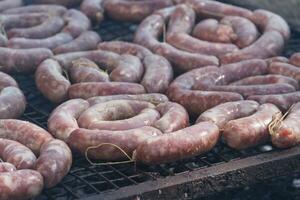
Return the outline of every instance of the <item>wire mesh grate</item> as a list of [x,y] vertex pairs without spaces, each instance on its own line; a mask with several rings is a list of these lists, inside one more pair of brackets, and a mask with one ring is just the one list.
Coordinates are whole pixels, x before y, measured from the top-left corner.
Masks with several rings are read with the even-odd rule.
[[[184,172],[196,170],[222,164],[229,161],[239,159],[269,151],[276,151],[269,143],[249,150],[237,151],[228,147],[221,141],[213,150],[205,155],[198,156],[188,159],[162,165],[148,166],[140,165],[136,167],[132,164],[127,164],[100,166],[93,166],[88,163],[83,156],[78,155],[74,155],[74,162],[69,173],[58,186],[44,191],[39,197],[34,198],[34,200],[42,200],[46,199],[65,200],[77,199],[92,196],[111,191],[115,191],[122,187],[134,185],[144,182],[154,180],[158,178],[169,176],[173,176]],[[44,128],[47,128],[47,118],[55,106],[42,96],[40,92],[36,88],[33,76],[14,75],[24,93],[28,101],[28,105],[25,113],[21,119],[33,122]],[[119,23],[107,20],[94,30],[99,32],[104,41],[115,40],[131,41],[135,30],[137,26],[129,23]],[[294,52],[300,49],[300,33],[293,32],[292,37],[287,46],[285,53],[286,56],[290,56]]]

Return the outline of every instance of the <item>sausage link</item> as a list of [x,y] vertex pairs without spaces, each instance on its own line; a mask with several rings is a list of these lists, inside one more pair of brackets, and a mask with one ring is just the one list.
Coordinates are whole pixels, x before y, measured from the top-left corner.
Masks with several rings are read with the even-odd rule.
[[14,14],[4,15],[0,15],[1,19],[1,23],[2,25],[5,29],[7,31],[13,28],[25,28],[34,26],[38,25],[42,23],[49,18],[49,14],[45,13],[22,13],[20,14]]
[[53,139],[53,137],[46,131],[38,126],[28,122],[19,120],[11,119],[2,119],[4,120],[0,120],[0,138],[2,138],[12,140],[19,142],[24,145],[30,149],[36,154],[38,154],[41,147],[44,143],[48,141]]
[[219,138],[219,130],[217,126],[211,122],[202,122],[192,126],[178,131],[153,137],[147,139],[143,142],[139,144],[137,148],[133,154],[137,162],[142,162],[146,164],[157,164],[169,162],[187,158],[195,156],[206,152],[210,150],[214,147],[217,142]]
[[49,4],[60,5],[68,7],[71,7],[76,6],[80,4],[82,0],[33,0],[30,2],[37,4]]
[[0,93],[0,109],[1,107],[0,114],[0,119],[11,119],[18,118],[24,113],[26,106],[26,100],[24,95],[20,89],[16,87],[5,87],[7,88],[2,89]]
[[104,11],[103,4],[104,0],[83,0],[80,7],[81,12],[82,12],[90,19],[95,23],[99,23],[103,21],[104,17]]
[[198,118],[196,122],[196,123],[208,121],[212,122],[218,126],[220,130],[224,130],[223,129],[227,122],[239,118],[246,117],[253,114],[253,113],[257,111],[259,104],[254,101],[250,101],[245,100],[241,101],[229,102],[218,105],[202,113]]
[[42,48],[30,49],[22,50],[24,49],[19,49],[1,48],[0,46],[0,70],[9,73],[21,72],[22,73],[30,73],[34,71],[42,61],[54,55],[52,53],[49,49]]
[[2,12],[8,9],[13,9],[11,8],[19,7],[23,6],[23,0],[2,0],[4,1],[0,1],[0,12]]
[[294,53],[290,58],[289,63],[295,66],[300,67],[300,53]]
[[29,148],[17,142],[10,140],[0,138],[0,156],[3,160],[12,164],[18,169],[31,169],[35,166],[36,157]]
[[272,74],[278,74],[290,77],[298,81],[300,81],[300,68],[287,63],[275,62],[274,62],[270,64],[269,69],[269,73]]
[[225,64],[232,63],[244,60],[260,58],[261,59],[265,59],[271,57],[276,56],[280,54],[284,47],[284,39],[282,35],[279,32],[275,31],[267,31],[263,33],[261,37],[249,46],[239,51],[228,54],[222,55],[219,56],[220,59],[222,64]]
[[121,41],[111,41],[109,42],[102,42],[98,44],[98,49],[101,50],[106,51],[110,51],[119,54],[128,54],[136,56],[142,60],[143,59],[147,56],[152,55],[152,52],[150,51],[146,48],[137,44]]
[[139,84],[134,83],[114,82],[92,82],[88,83],[78,83],[73,85],[69,87],[68,94],[70,99],[76,98],[80,98],[87,99],[91,97],[100,96],[110,95],[125,94],[142,94],[146,93],[146,92],[143,86]]
[[23,170],[14,171],[10,172],[6,172],[0,173],[0,183],[1,187],[0,199],[3,200],[19,200],[30,199],[39,195],[42,191],[44,185],[43,184],[43,178],[40,173],[34,170],[31,170],[25,169]]
[[73,64],[72,66],[69,70],[69,75],[72,82],[72,83],[89,82],[109,82],[109,78],[108,74],[100,69],[97,64],[90,60],[85,58],[81,58],[77,60],[75,60],[74,59]]
[[50,188],[53,187],[58,184],[69,171],[71,167],[72,163],[72,153],[68,146],[63,141],[54,139],[43,144],[40,151],[40,155],[36,162],[36,164],[35,168],[44,178],[44,184],[46,188]]
[[[148,102],[128,100],[117,100],[98,104],[92,106],[81,114],[78,120],[78,123],[81,128],[108,130],[116,131],[117,130],[124,130],[136,128],[144,126],[150,126],[161,116],[158,112],[154,110],[154,105]],[[145,110],[150,109],[152,110]]]
[[5,14],[17,14],[34,13],[47,13],[52,16],[62,16],[67,10],[64,6],[58,5],[26,5],[26,6],[14,8],[8,9],[2,12]]
[[155,122],[153,126],[158,129],[162,131],[164,133],[170,133],[184,128],[188,126],[189,124],[189,116],[186,110],[179,104],[171,102],[165,102],[167,103],[162,103],[157,106],[156,109],[161,114],[161,118]]
[[[184,4],[185,3],[192,6],[196,12],[197,16],[204,18],[210,17],[219,19],[225,16],[238,16],[243,17],[248,19],[252,19],[253,15],[253,12],[247,9],[227,4],[216,1],[206,0],[200,0],[202,1],[196,0],[184,0]],[[179,0],[180,3],[183,0]]]
[[91,28],[91,23],[89,19],[81,12],[77,10],[73,9],[69,9],[65,14],[63,17],[67,24],[63,30],[63,32],[65,32],[69,34],[74,38],[78,37],[79,35],[88,30]]
[[66,141],[71,133],[73,131],[79,127],[77,123],[77,120],[82,113],[89,107],[89,103],[87,101],[80,99],[73,99],[65,102],[59,106],[53,111],[52,112],[48,120],[48,128],[51,134],[56,138]]
[[203,68],[195,69],[188,72],[176,78],[171,84],[168,90],[168,96],[171,100],[180,104],[184,106],[190,114],[194,115],[198,115],[210,108],[225,102],[232,101],[242,100],[243,98],[240,94],[236,93],[226,92],[202,91],[200,91],[204,88],[210,87],[212,85],[220,85],[224,84],[224,74],[220,72],[219,67],[205,67]]
[[225,16],[220,22],[221,24],[225,24],[231,26],[234,32],[235,36],[236,37],[232,37],[232,42],[238,46],[239,48],[243,48],[248,46],[255,42],[259,35],[259,33],[255,25],[249,20],[248,19],[236,16]]
[[192,34],[192,36],[201,40],[203,40],[211,42],[226,43],[231,43],[237,36],[234,31],[232,26],[228,24],[221,24],[215,19],[207,19],[200,21],[194,28]]
[[73,38],[70,34],[62,32],[60,33],[58,33],[52,36],[47,38],[41,39],[13,38],[9,40],[8,41],[7,46],[10,48],[21,49],[40,48],[47,48],[52,50],[59,46],[67,43],[73,40]]
[[62,102],[67,99],[67,93],[70,86],[71,85],[69,81],[62,75],[63,71],[62,67],[60,66],[58,62],[52,59],[47,59],[40,64],[35,74],[35,78],[37,87],[47,99],[55,103],[59,103]]
[[75,52],[60,54],[53,57],[56,60],[62,65],[64,69],[68,70],[72,65],[74,60],[81,58],[86,58],[94,62],[99,66],[104,66],[106,70],[108,67],[112,67],[116,65],[116,59],[117,61],[120,57],[119,55],[112,52],[97,50],[93,51],[87,51]]
[[52,50],[54,54],[59,54],[71,52],[82,51],[93,50],[97,48],[97,45],[101,40],[100,36],[95,32],[93,31],[85,31],[72,41],[68,43],[61,45]]
[[273,62],[279,62],[288,63],[289,61],[289,59],[285,57],[281,56],[274,56],[276,57],[272,57],[264,60],[267,62],[268,66],[269,65]]
[[237,149],[243,149],[258,145],[267,141],[271,138],[268,131],[268,126],[272,119],[275,114],[281,114],[280,110],[276,106],[272,104],[264,104],[258,107],[257,112],[250,116],[229,121],[224,127],[223,136],[227,144],[231,147]]
[[167,96],[164,95],[159,93],[150,93],[146,94],[130,95],[120,95],[104,96],[92,97],[88,99],[87,100],[91,106],[96,105],[94,104],[102,103],[114,100],[130,100],[145,101],[149,102],[155,105],[169,101]]
[[16,171],[16,167],[13,165],[7,162],[1,162],[0,165],[0,173],[5,172],[11,172]]
[[[72,132],[68,141],[69,146],[73,149],[83,154],[86,152],[87,148],[99,145],[106,143],[112,144],[117,146],[124,151],[130,156],[140,143],[148,138],[163,134],[159,130],[152,127],[144,127],[122,131],[114,131],[98,130],[78,129]],[[93,159],[98,159],[112,161],[128,159],[119,149],[114,146],[110,145],[104,145],[100,147],[89,151],[88,152],[88,156]]]
[[247,60],[221,66],[220,69],[222,72],[224,76],[225,82],[228,83],[234,82],[242,79],[245,78],[253,76],[267,74],[268,72],[268,68],[267,64],[264,60],[256,59],[250,59],[252,60]]
[[264,32],[269,31],[275,31],[279,32],[287,41],[290,37],[290,29],[286,21],[280,16],[276,14],[266,10],[260,9],[253,11],[253,15],[252,19]]
[[119,59],[118,60],[117,65],[107,69],[111,71],[110,76],[110,80],[117,82],[130,82],[135,83],[140,82],[141,79],[144,72],[144,68],[139,58],[131,55],[125,54],[126,55],[121,55]]
[[0,90],[1,90],[5,88],[10,86],[14,87],[18,87],[18,85],[16,81],[9,75],[2,72],[0,72]]
[[170,61],[175,68],[175,69],[186,72],[187,71],[201,67],[212,65],[219,65],[219,63],[218,59],[214,56],[205,55],[187,52],[179,50],[170,45],[166,43],[162,43],[157,45],[154,47],[154,52],[164,57]]
[[271,134],[271,138],[272,142],[276,147],[283,148],[288,148],[296,145],[299,144],[300,140],[299,120],[300,110],[300,104],[296,103],[291,109],[289,113],[285,119],[276,126]]
[[250,96],[246,99],[253,100],[254,100],[260,103],[260,104],[271,103],[275,105],[281,110],[284,112],[288,110],[292,105],[300,101],[300,92],[298,91],[296,92],[284,94],[265,95],[258,95]]
[[295,92],[296,91],[294,87],[289,84],[283,83],[274,83],[276,84],[252,85],[237,85],[217,86],[213,86],[208,89],[208,90],[215,91],[231,92],[235,92],[240,94],[244,97],[246,98],[246,97],[254,95],[259,95],[266,94],[264,95],[273,94],[282,94],[286,93]]
[[274,75],[270,74],[272,75],[260,75],[248,77],[232,83],[230,85],[238,86],[245,85],[252,85],[271,84],[279,84],[279,83],[283,84],[288,84],[292,86],[297,90],[299,89],[299,86],[298,81],[297,81],[294,79],[287,76],[278,75]]
[[60,17],[49,17],[49,18],[39,25],[28,28],[17,28],[11,29],[7,32],[7,36],[10,38],[15,37],[20,37],[27,38],[38,39],[47,38],[52,36],[59,32],[64,26],[64,22],[62,18]]
[[114,0],[104,1],[104,7],[106,12],[109,17],[115,20],[122,21],[138,22],[142,20],[151,14],[156,10],[166,7],[172,6],[173,4],[172,0],[154,0],[148,1],[146,0],[136,1]]
[[164,57],[156,55],[148,55],[143,61],[143,63],[145,68],[145,72],[142,80],[141,83],[145,88],[148,93],[164,93],[167,89],[169,85],[173,78],[173,71],[172,67],[168,61]]

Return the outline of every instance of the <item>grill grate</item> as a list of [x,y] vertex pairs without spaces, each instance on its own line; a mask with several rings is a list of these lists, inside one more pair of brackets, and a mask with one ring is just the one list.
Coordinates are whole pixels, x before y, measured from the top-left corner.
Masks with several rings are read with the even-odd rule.
[[[104,194],[110,192],[115,191],[126,186],[130,186],[137,185],[144,182],[156,180],[159,178],[181,174],[184,172],[205,169],[232,161],[241,159],[271,151],[276,151],[269,143],[249,150],[239,151],[232,149],[220,142],[213,150],[205,155],[197,156],[193,158],[163,165],[147,166],[140,165],[135,168],[132,164],[127,164],[100,166],[92,166],[87,162],[83,156],[78,155],[74,155],[74,162],[69,174],[63,180],[59,185],[51,189],[45,190],[40,196],[35,198],[35,200],[55,199],[56,200],[69,200]],[[28,106],[22,119],[30,121],[44,128],[47,128],[47,119],[51,111],[55,106],[43,97],[38,91],[35,85],[33,76],[14,75],[24,93],[28,102]],[[95,29],[97,30],[105,41],[114,40],[118,40],[131,41],[137,25],[126,23],[118,23],[107,20]],[[286,56],[290,56],[294,52],[300,49],[300,33],[293,32],[292,37],[287,46],[285,53]]]

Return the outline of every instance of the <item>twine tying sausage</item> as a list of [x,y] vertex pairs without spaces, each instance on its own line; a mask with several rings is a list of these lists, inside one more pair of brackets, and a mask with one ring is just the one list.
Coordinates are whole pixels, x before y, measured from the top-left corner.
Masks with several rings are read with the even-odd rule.
[[278,130],[281,126],[283,121],[286,117],[291,111],[294,106],[294,104],[293,104],[286,113],[282,116],[281,117],[281,113],[276,113],[272,118],[272,120],[268,126],[268,129],[271,136],[275,135]]
[[[111,143],[102,143],[100,144],[95,146],[91,146],[86,149],[85,153],[85,157],[88,162],[92,165],[95,166],[99,166],[114,165],[121,164],[132,163],[136,163],[134,156],[132,157],[129,156],[122,148],[115,144]],[[110,162],[100,163],[96,163],[90,160],[89,156],[88,158],[88,153],[90,150],[99,148],[106,145],[109,145],[114,147],[121,151],[128,159],[127,161]]]

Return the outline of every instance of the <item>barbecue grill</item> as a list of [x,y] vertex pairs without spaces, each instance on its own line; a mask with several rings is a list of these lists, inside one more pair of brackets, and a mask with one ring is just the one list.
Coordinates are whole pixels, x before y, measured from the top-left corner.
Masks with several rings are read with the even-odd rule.
[[[300,167],[300,146],[285,150],[274,149],[270,144],[266,144],[250,149],[239,151],[230,148],[221,141],[213,150],[206,154],[180,161],[162,165],[148,166],[140,165],[136,166],[132,163],[125,164],[94,166],[88,163],[83,156],[74,155],[74,163],[69,173],[58,186],[44,191],[40,196],[33,199],[38,200],[51,199],[60,200],[83,199],[87,200],[106,199],[173,199],[177,198],[184,199],[191,199],[206,196],[227,189],[245,186],[255,183],[269,180],[275,177],[288,175],[299,171]],[[49,114],[55,106],[45,99],[37,89],[35,85],[33,76],[15,75],[15,77],[27,98],[28,104],[25,114],[23,115],[23,119],[35,123],[44,128],[47,128],[47,121]],[[107,20],[95,29],[97,30],[105,41],[114,40],[118,40],[131,41],[137,25],[128,23],[119,23]],[[292,36],[284,52],[285,56],[289,56],[294,52],[300,50],[300,33],[292,30]]]

